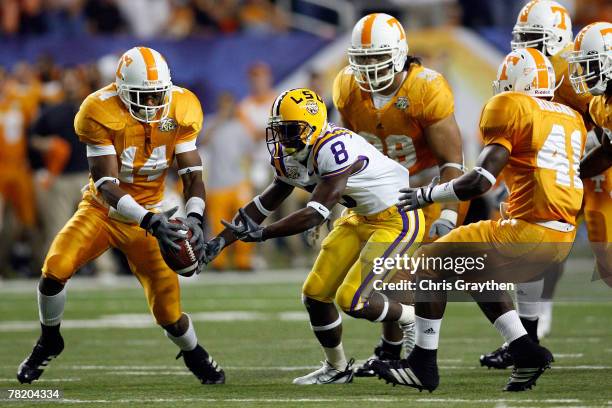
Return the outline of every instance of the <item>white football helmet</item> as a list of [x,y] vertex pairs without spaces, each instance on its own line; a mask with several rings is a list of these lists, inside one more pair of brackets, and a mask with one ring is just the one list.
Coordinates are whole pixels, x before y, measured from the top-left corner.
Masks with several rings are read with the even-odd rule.
[[512,50],[523,48],[535,48],[549,56],[555,55],[572,42],[572,24],[568,11],[561,5],[555,1],[545,0],[532,0],[522,8],[512,32],[513,38],[511,42]]
[[359,87],[366,92],[378,92],[387,88],[392,84],[395,74],[403,70],[408,54],[408,45],[403,27],[395,17],[382,13],[375,13],[366,16],[359,20],[353,29],[352,34],[351,45],[348,49],[349,64],[353,71],[354,77]]
[[498,69],[497,78],[493,83],[493,90],[495,94],[507,91],[521,92],[534,97],[553,97],[555,89],[555,73],[551,63],[545,55],[536,49],[530,48],[524,49],[517,49],[508,54]]
[[119,97],[125,105],[132,117],[139,121],[147,123],[154,123],[163,120],[167,117],[171,100],[171,91],[172,85],[169,68],[165,60],[159,52],[147,47],[134,47],[123,54],[118,63],[115,81]]
[[580,94],[589,92],[595,95],[602,95],[606,90],[608,81],[612,80],[612,24],[607,22],[597,22],[584,27],[578,34],[574,42],[574,50],[568,58],[569,62],[570,81],[575,91]]

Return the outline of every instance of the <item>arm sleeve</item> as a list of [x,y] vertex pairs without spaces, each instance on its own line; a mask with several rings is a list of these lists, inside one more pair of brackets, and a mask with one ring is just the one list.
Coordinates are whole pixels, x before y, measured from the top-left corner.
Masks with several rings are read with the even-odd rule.
[[425,128],[451,115],[454,111],[454,99],[452,91],[448,83],[442,75],[434,72],[437,75],[432,79],[426,79],[422,102],[423,106],[421,118],[421,125]]
[[511,152],[516,142],[515,137],[522,132],[521,124],[527,121],[521,119],[522,114],[520,103],[510,95],[502,93],[492,98],[485,106],[482,111],[479,126],[483,139],[484,145],[497,144],[502,145]]
[[177,124],[179,128],[177,134],[175,150],[175,154],[196,150],[196,140],[202,128],[203,122],[203,113],[200,102],[196,96],[190,90],[182,89],[182,93],[177,93],[176,97],[179,99],[176,106],[176,114]]

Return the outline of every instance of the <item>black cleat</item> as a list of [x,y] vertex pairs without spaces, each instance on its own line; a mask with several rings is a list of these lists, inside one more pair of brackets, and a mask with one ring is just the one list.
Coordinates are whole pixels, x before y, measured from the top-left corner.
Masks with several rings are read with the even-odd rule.
[[48,363],[59,355],[64,348],[64,342],[62,337],[59,334],[58,337],[51,340],[39,338],[31,353],[18,367],[17,376],[18,381],[22,384],[26,383],[30,384],[35,380],[39,379]]
[[386,361],[399,360],[401,359],[401,345],[398,353],[394,353],[384,350],[383,346],[382,341],[374,348],[374,354],[360,366],[354,369],[354,377],[372,377],[377,376],[371,366],[373,361],[376,360]]
[[515,363],[510,377],[503,391],[517,392],[518,391],[525,391],[535,386],[536,380],[543,374],[545,370],[551,367],[551,363],[554,361],[552,353],[547,349],[532,342],[529,347],[513,351]]
[[487,366],[488,368],[505,369],[509,367],[514,365],[514,361],[511,355],[508,350],[508,345],[504,343],[502,346],[490,353],[486,354],[480,356],[480,362],[481,366]]
[[179,359],[182,356],[187,367],[200,381],[203,384],[225,384],[225,376],[224,372],[213,358],[198,344],[194,350],[188,351],[180,351],[175,359]]
[[412,387],[421,391],[425,389],[431,392],[437,388],[439,384],[439,377],[437,364],[418,364],[418,359],[414,357],[414,351],[407,359],[388,361],[374,360],[371,366],[378,377],[395,386],[396,384]]

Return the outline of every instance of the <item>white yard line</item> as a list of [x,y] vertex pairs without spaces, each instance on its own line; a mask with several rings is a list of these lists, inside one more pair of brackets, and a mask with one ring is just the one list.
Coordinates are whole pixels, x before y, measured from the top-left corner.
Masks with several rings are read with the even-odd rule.
[[[346,402],[405,402],[407,398],[403,397],[392,398],[394,397],[326,397],[324,398],[212,398],[131,398],[111,400],[109,399],[62,399],[53,402],[72,404],[119,404],[142,403],[204,402],[225,402],[248,403],[258,403],[262,402],[273,403],[309,403]],[[519,400],[511,399],[473,399],[451,398],[417,398],[410,401],[425,403],[464,403],[473,405],[484,404],[503,404],[510,403],[519,405],[537,403],[540,404],[579,404],[583,401],[576,399],[523,399]],[[570,408],[566,405],[562,406],[566,408]]]

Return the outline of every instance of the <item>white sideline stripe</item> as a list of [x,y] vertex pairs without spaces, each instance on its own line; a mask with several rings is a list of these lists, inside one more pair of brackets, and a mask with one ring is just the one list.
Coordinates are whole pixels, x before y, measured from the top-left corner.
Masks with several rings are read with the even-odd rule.
[[[91,319],[68,319],[62,321],[62,329],[99,329],[112,328],[135,329],[157,327],[153,320],[152,316],[148,314],[114,314],[110,315],[103,315],[97,318]],[[190,314],[191,320],[198,322],[225,322],[248,321],[308,321],[308,316],[306,312],[291,312],[269,313],[246,311],[218,311],[216,312],[200,312]],[[16,320],[14,321],[7,321],[0,323],[0,331],[9,331],[14,332],[34,330],[38,330],[40,326],[39,322],[33,320],[29,321]]]
[[[55,378],[47,379],[43,378],[35,381],[38,383],[39,382],[55,382],[59,383],[64,382],[77,382],[82,380],[79,378]],[[9,382],[14,383],[16,379],[16,378],[12,377],[14,378],[0,378],[0,382]]]
[[[107,399],[62,399],[53,402],[72,404],[85,404],[92,403],[103,404],[107,403],[109,404],[152,403],[193,402],[234,402],[243,403],[256,402],[283,403],[297,403],[301,402],[308,403],[351,401],[358,402],[406,402],[405,398],[395,397],[365,397],[361,398],[331,397],[324,398],[228,398],[226,399],[220,398],[140,398],[111,400]],[[417,398],[412,401],[426,403],[461,403],[480,404],[503,403],[512,403],[521,405],[528,403],[563,404],[572,404],[583,402],[577,399],[523,399],[519,400],[511,399],[478,399],[430,398]],[[611,402],[612,401],[608,401],[608,406]]]
[[564,358],[581,358],[585,355],[582,353],[570,353],[566,354],[562,353],[555,353],[554,355],[555,357]]

